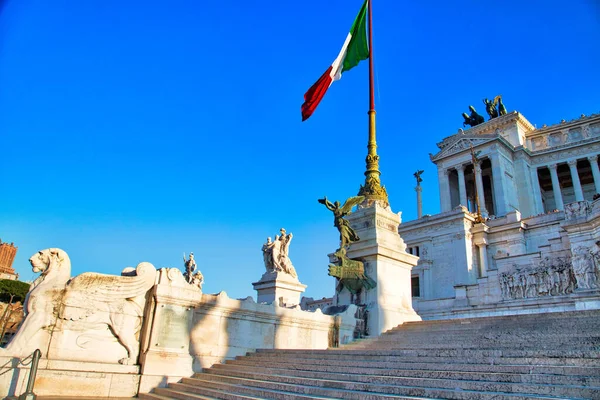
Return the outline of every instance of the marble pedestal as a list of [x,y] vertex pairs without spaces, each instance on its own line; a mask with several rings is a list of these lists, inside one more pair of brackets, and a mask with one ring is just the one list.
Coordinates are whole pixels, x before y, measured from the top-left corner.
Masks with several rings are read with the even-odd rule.
[[[370,207],[359,209],[347,217],[352,227],[361,239],[357,242],[353,243],[347,253],[349,258],[364,261],[366,274],[377,282],[377,286],[361,294],[360,302],[367,305],[368,315],[368,327],[369,335],[376,336],[405,322],[422,320],[412,307],[411,279],[411,270],[417,264],[418,258],[406,252],[406,246],[398,233],[398,227],[400,223],[400,216],[377,204]],[[351,304],[353,299],[348,290],[344,289],[336,297],[338,305]]]
[[270,303],[277,301],[280,306],[292,306],[300,304],[300,296],[305,290],[307,286],[299,282],[299,280],[284,272],[276,271],[264,273],[259,282],[254,282],[253,286],[257,293],[257,303]]
[[145,312],[149,321],[146,326],[142,343],[142,353],[140,357],[141,368],[140,393],[146,393],[156,387],[163,387],[172,382],[177,382],[184,377],[189,377],[193,375],[193,358],[190,354],[190,332],[192,328],[194,309],[201,303],[202,295],[200,288],[186,282],[180,271],[175,268],[159,270],[158,282],[154,287],[152,292],[153,298],[152,307]]

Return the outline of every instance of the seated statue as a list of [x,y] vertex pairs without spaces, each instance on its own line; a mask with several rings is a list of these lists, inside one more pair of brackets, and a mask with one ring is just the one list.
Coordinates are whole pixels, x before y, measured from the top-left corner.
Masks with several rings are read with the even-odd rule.
[[[67,253],[57,248],[50,248],[34,254],[29,260],[35,273],[42,273],[31,286],[24,303],[25,318],[22,325],[5,349],[1,349],[0,353],[19,357],[28,355],[37,348],[49,348],[49,341],[60,335],[61,329],[69,329],[78,337],[86,336],[86,331],[106,332],[106,327],[127,352],[127,356],[118,361],[122,364],[136,364],[139,353],[139,336],[148,291],[155,285],[156,269],[151,263],[141,262],[136,268],[126,268],[120,276],[108,275],[96,273],[85,273],[70,279],[71,264]],[[40,339],[38,335],[49,329],[52,331],[52,338]],[[101,352],[105,350],[96,348],[94,352]],[[104,326],[104,330],[95,327]],[[93,336],[87,333],[87,338]]]

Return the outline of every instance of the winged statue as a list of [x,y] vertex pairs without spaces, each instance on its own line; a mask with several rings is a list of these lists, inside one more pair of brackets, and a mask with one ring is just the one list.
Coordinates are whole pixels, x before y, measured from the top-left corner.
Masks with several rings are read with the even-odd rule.
[[420,183],[424,180],[421,177],[421,176],[424,172],[424,170],[418,170],[412,175],[416,178],[417,182],[417,185],[420,186]]
[[322,199],[318,199],[318,202],[326,206],[334,215],[334,225],[338,230],[340,234],[340,248],[343,248],[360,239],[356,233],[351,227],[348,221],[344,217],[352,212],[353,207],[363,202],[365,198],[364,196],[356,196],[348,198],[343,205],[338,201],[331,203],[326,196]]
[[491,119],[504,115],[508,112],[502,102],[502,95],[496,95],[493,100],[488,100],[487,98],[483,99],[483,103],[484,103],[486,107],[486,111]]
[[[130,267],[125,268],[120,276],[91,273],[85,273],[70,279],[71,263],[67,253],[59,248],[49,248],[38,252],[29,259],[35,273],[41,274],[30,288],[25,301],[24,309],[26,316],[19,330],[3,351],[11,355],[20,356],[31,353],[31,349],[41,345],[34,339],[39,331],[57,326],[57,319],[66,321],[80,333],[75,337],[77,341],[91,331],[95,331],[97,326],[107,325],[112,333],[127,352],[127,356],[118,361],[122,364],[136,364],[140,348],[138,339],[147,298],[148,291],[154,286],[157,272],[154,266],[147,262],[139,263],[136,268]],[[65,327],[53,328],[56,333]]]

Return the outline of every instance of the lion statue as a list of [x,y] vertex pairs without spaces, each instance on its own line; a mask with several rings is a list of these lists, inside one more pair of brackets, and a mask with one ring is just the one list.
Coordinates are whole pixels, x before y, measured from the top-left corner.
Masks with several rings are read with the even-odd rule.
[[30,259],[33,271],[42,273],[32,284],[24,302],[25,320],[17,333],[3,351],[15,356],[26,356],[39,346],[39,339],[34,339],[41,331],[54,326],[59,322],[70,322],[74,326],[88,326],[107,325],[118,341],[127,350],[127,356],[118,361],[122,364],[136,364],[139,353],[139,342],[137,337],[139,332],[146,302],[146,294],[155,284],[156,268],[148,262],[142,262],[135,268],[126,268],[120,276],[91,273],[85,273],[70,279],[71,264],[67,253],[60,249],[50,248],[34,254]]

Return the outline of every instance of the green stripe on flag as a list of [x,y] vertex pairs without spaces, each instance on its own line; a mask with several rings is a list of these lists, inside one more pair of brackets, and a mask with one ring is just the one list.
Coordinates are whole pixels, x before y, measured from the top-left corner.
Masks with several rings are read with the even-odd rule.
[[342,72],[347,71],[354,67],[362,60],[369,58],[369,52],[367,40],[366,29],[367,0],[365,1],[360,11],[353,24],[350,32],[351,38],[343,64]]

